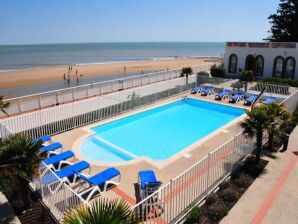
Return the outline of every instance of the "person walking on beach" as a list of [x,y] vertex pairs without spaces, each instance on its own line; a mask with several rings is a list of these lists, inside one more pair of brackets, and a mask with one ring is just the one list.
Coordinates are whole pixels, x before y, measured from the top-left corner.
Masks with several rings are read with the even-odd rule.
[[65,82],[66,79],[66,74],[64,72],[63,78]]
[[70,81],[70,66],[69,68],[67,80],[68,85],[69,87]]
[[124,73],[126,73],[126,66],[124,66]]

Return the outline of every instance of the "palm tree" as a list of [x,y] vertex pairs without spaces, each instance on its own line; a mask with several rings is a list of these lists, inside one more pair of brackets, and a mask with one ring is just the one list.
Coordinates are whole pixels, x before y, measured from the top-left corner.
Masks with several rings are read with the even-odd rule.
[[250,71],[245,70],[241,71],[239,79],[240,82],[244,82],[245,92],[247,92],[248,81],[249,82],[251,82],[255,80],[255,77],[253,71]]
[[261,105],[261,106],[254,108],[250,111],[247,110],[246,113],[248,116],[243,123],[240,124],[244,131],[246,133],[251,137],[256,136],[257,141],[256,158],[256,163],[259,163],[261,154],[263,137],[263,131],[268,123],[269,120],[268,109],[266,105]]
[[130,206],[123,200],[119,200],[115,199],[113,200],[103,199],[99,199],[90,205],[90,207],[86,206],[80,206],[74,210],[70,210],[65,214],[64,218],[63,223],[68,224],[103,224],[107,223],[112,224],[135,224],[139,222]]
[[272,150],[273,146],[273,140],[275,135],[279,132],[281,124],[291,119],[291,115],[287,110],[287,109],[284,105],[278,104],[271,104],[267,105],[268,112],[269,118],[268,124],[266,128],[268,132],[269,136],[268,141],[268,149],[271,150]]
[[191,67],[184,67],[183,69],[182,67],[181,74],[182,78],[185,74],[186,80],[186,85],[188,85],[188,76],[192,74],[193,71]]
[[41,147],[41,142],[34,143],[31,138],[18,134],[12,135],[0,140],[0,170],[2,175],[12,175],[17,178],[18,182],[19,189],[21,193],[25,209],[30,208],[31,205],[29,195],[29,182],[33,179],[34,171],[39,163],[43,158],[39,152],[39,148]]
[[0,111],[7,115],[6,109],[9,105],[9,102],[4,102],[3,100],[3,96],[0,96]]
[[289,137],[291,133],[298,124],[298,116],[297,112],[294,112],[290,117],[289,119],[283,120],[279,127],[278,132],[280,138],[283,144],[283,147],[281,151],[286,151],[287,149]]

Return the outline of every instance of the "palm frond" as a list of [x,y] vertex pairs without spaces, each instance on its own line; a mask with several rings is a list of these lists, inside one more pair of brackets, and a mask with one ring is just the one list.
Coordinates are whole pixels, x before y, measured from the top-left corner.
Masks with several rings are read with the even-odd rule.
[[99,199],[90,206],[92,207],[80,206],[73,210],[67,212],[64,217],[63,223],[68,224],[92,224],[90,223],[103,224],[107,223],[114,224],[130,224],[139,223],[135,215],[128,204],[123,200],[118,200],[116,199],[112,200],[104,199]]
[[24,179],[31,179],[33,174],[33,170],[34,166],[40,162],[43,158],[40,153],[39,150],[42,144],[38,143],[34,143],[31,138],[21,135],[17,134],[15,135],[11,135],[1,140],[0,145],[0,164],[2,165],[1,169],[7,168],[9,166],[15,173],[17,175]]
[[3,100],[3,96],[0,96],[0,111],[1,111],[5,114],[7,115],[6,109],[9,105],[9,102],[4,102]]

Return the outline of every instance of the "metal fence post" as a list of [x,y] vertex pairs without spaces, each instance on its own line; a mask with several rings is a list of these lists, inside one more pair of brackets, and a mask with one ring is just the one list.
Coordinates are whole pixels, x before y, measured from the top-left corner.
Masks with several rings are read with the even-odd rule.
[[[173,206],[174,204],[172,200],[169,200],[170,206],[170,212],[169,217],[170,215],[170,220],[172,220],[172,214]],[[170,183],[170,191],[171,197],[169,198],[173,199],[175,197],[172,196],[173,188],[173,181],[171,178]],[[168,221],[167,219],[166,221]]]
[[72,100],[74,103],[75,99],[75,89],[73,87],[72,91],[73,89],[72,94]]
[[39,107],[41,110],[42,106],[41,103],[41,99],[42,95],[39,95],[39,99],[38,104],[39,102]]
[[211,155],[212,154],[208,153],[207,168],[207,189],[205,190],[208,190],[210,186],[209,187],[210,183],[210,163]]
[[20,113],[22,112],[22,108],[21,104],[22,104],[21,98],[20,97],[18,105]]

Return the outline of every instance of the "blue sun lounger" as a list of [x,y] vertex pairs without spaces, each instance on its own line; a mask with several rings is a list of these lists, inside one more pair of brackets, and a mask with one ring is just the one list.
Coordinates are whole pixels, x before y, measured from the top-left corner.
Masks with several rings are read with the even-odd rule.
[[144,170],[139,172],[139,179],[140,189],[143,190],[145,189],[145,185],[148,183],[153,183],[157,182],[156,176],[154,171],[152,170]]
[[199,86],[192,88],[191,93],[195,94],[196,93],[200,93],[203,89],[204,91],[205,86],[204,88],[204,85],[199,85]]
[[[85,194],[87,195],[86,199],[87,203],[97,191],[100,195],[103,193],[107,191],[108,184],[112,184],[116,186],[119,185],[120,179],[121,179],[121,175],[120,171],[113,167],[111,167],[91,177],[88,175],[80,173],[78,173],[78,176],[83,180],[91,185],[91,187],[86,189],[79,193],[78,193],[82,198]],[[119,176],[119,180],[118,182],[112,181],[110,180],[118,176]],[[103,186],[102,190],[99,186]]]
[[258,96],[256,95],[251,95],[251,96],[245,99],[244,104],[247,105],[252,105],[250,104],[254,103]]
[[237,102],[243,99],[244,98],[244,94],[242,93],[239,93],[235,94],[236,95],[230,97],[229,102]]
[[37,143],[38,141],[42,141],[40,142],[44,143],[51,140],[52,139],[51,136],[47,135],[46,135],[44,136],[43,136],[39,138],[38,138],[31,140],[35,143]]
[[[139,183],[141,198],[143,199],[158,190],[162,183],[162,182],[157,180],[154,170],[143,170],[138,173],[139,179]],[[157,195],[157,198],[159,198],[159,195]]]
[[268,97],[265,101],[261,102],[266,105],[277,103],[276,102],[276,98],[274,97]]
[[56,142],[56,143],[51,144],[43,147],[38,150],[41,152],[49,152],[54,151],[58,149],[63,147],[61,143],[60,142]]
[[45,163],[45,164],[49,166],[49,168],[54,168],[52,169],[56,170],[54,166],[54,165],[59,164],[58,169],[60,169],[62,164],[63,164],[64,161],[72,157],[75,157],[75,154],[70,150],[66,150],[68,151],[61,152],[61,153],[48,158],[42,161]]
[[228,90],[223,90],[223,91],[215,95],[215,99],[219,99],[220,100],[226,98],[228,95],[229,97],[230,91]]
[[[77,173],[81,172],[89,168],[89,173],[90,171],[90,165],[88,162],[84,161],[80,161],[74,164],[70,164],[69,166],[65,167],[64,168],[53,173],[48,174],[43,176],[41,180],[41,184],[48,186],[48,188],[52,193],[57,191],[58,190],[61,185],[62,187],[63,182],[67,183],[70,186],[76,183],[77,175]],[[61,181],[56,177],[58,177],[63,181]],[[58,184],[55,185],[56,182],[59,181]],[[72,180],[69,179],[73,176]]]
[[201,94],[201,95],[205,95],[206,96],[212,94],[213,94],[215,89],[211,87],[207,89],[202,91]]

